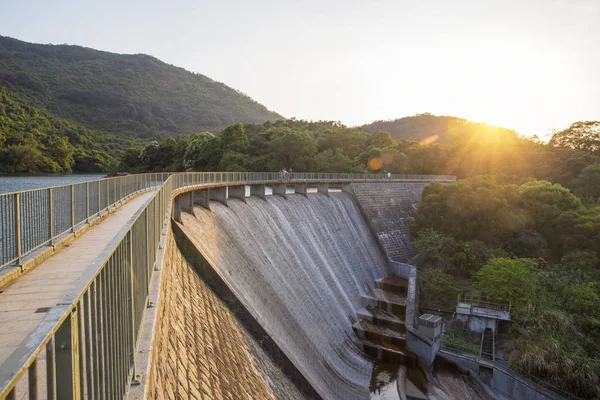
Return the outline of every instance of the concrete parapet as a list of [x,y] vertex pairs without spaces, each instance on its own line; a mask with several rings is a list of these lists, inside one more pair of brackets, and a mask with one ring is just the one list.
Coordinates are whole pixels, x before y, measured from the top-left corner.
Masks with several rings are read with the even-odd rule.
[[250,185],[250,195],[259,197],[265,200],[266,200],[265,185],[263,184],[252,184],[254,185]]
[[329,184],[327,183],[318,183],[317,188],[317,192],[323,194],[328,195],[329,191]]
[[223,186],[225,187],[219,187],[211,188],[209,194],[209,199],[212,200],[219,202],[225,205],[227,205],[227,187]]
[[228,187],[228,198],[233,198],[241,200],[246,203],[246,187],[245,185],[241,185],[239,186],[232,186]]
[[181,201],[180,196],[176,196],[173,200],[172,214],[172,218],[176,221],[181,222]]
[[303,196],[307,196],[307,191],[308,187],[307,183],[294,183],[295,193],[305,195]]
[[178,197],[181,211],[186,212],[192,215],[194,215],[194,193],[193,191],[189,191],[181,194]]
[[272,184],[272,194],[275,195],[280,195],[286,198],[286,185],[287,184],[283,183]]
[[201,190],[196,190],[194,191],[193,200],[194,204],[197,204],[209,210],[210,210],[209,201],[209,193],[210,189],[203,189]]

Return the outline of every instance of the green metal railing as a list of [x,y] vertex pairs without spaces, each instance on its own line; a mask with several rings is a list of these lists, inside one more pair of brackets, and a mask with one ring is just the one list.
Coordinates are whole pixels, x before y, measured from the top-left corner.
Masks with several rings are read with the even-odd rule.
[[43,246],[51,246],[67,233],[73,232],[79,227],[100,215],[137,192],[160,186],[170,174],[163,173],[123,176],[80,183],[4,194],[0,194],[0,269],[10,265],[20,265],[24,258]]
[[[143,312],[147,305],[150,281],[157,256],[161,234],[171,201],[177,190],[186,187],[208,187],[220,184],[276,183],[281,181],[281,173],[265,173],[217,173],[144,174],[83,183],[85,191],[73,185],[3,195],[2,203],[7,205],[0,215],[12,231],[10,235],[2,237],[3,255],[3,265],[9,262],[19,262],[24,255],[54,239],[110,206],[136,192],[160,185],[157,192],[106,247],[106,257],[91,265],[61,302],[52,308],[30,336],[26,338],[0,367],[0,399],[15,399],[21,387],[28,393],[30,399],[37,399],[41,391],[42,398],[55,399],[88,398],[93,399],[112,399],[124,396],[135,373],[134,366],[138,338]],[[389,180],[381,175],[295,173],[290,177],[292,182],[347,182]],[[454,180],[452,176],[392,175],[391,180],[415,181]],[[53,202],[58,194],[67,191],[65,205]],[[35,231],[37,226],[46,231],[38,238]],[[36,204],[44,204],[38,211],[26,212],[36,208]],[[50,222],[46,225],[35,225],[42,220]]]

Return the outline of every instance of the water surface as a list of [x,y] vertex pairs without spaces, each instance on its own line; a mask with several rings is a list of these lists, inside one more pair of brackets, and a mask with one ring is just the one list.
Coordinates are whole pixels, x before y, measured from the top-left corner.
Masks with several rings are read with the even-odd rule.
[[76,174],[72,175],[56,175],[34,176],[0,176],[0,194],[27,190],[55,186],[64,185],[88,181],[101,179],[105,177],[105,174]]

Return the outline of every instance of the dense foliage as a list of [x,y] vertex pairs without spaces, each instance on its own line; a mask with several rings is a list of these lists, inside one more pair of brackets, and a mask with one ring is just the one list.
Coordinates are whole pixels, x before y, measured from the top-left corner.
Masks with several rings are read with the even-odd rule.
[[[419,276],[424,305],[452,309],[456,303],[456,293],[475,292],[491,300],[512,303],[512,331],[507,348],[509,360],[513,365],[527,372],[551,381],[557,386],[586,398],[600,397],[600,210],[599,197],[592,197],[585,202],[568,189],[560,185],[532,178],[481,175],[448,184],[432,183],[425,188],[414,227],[415,245],[422,255]],[[571,185],[577,191],[581,188],[580,181],[599,165],[595,164],[582,169]]]
[[131,144],[132,140],[126,140],[119,136],[109,134],[99,135],[95,132],[76,124],[54,116],[42,110],[27,105],[19,99],[11,96],[0,87],[0,173],[23,173],[40,171],[50,173],[67,173],[73,170],[94,172],[107,170],[115,161],[111,154]]
[[31,44],[0,35],[0,152],[0,173],[35,172],[105,171],[110,169],[114,155],[118,158],[126,147],[172,136],[188,135],[201,130],[219,130],[233,123],[260,123],[281,118],[245,95],[209,78],[164,63],[148,55],[119,55],[76,46]]

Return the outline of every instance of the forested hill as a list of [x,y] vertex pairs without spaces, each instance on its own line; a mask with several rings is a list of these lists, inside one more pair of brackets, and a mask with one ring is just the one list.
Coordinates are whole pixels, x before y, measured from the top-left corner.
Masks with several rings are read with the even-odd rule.
[[42,172],[109,171],[126,147],[174,136],[187,136],[200,131],[218,131],[234,123],[261,123],[278,120],[282,117],[234,89],[200,74],[196,74],[165,63],[151,56],[115,54],[77,46],[32,44],[0,35],[0,173]]
[[455,139],[463,140],[467,137],[475,136],[479,142],[483,138],[489,141],[510,141],[518,136],[515,131],[500,127],[493,126],[483,123],[475,123],[462,118],[450,116],[437,116],[426,113],[411,116],[393,120],[380,120],[358,127],[366,132],[371,133],[379,131],[388,131],[395,140],[405,139],[419,142],[428,138],[438,136],[434,139],[438,143],[450,143]]
[[77,46],[32,44],[7,37],[0,36],[0,86],[24,99],[33,107],[45,109],[56,116],[76,122],[90,129],[143,138],[160,138],[180,134],[190,134],[203,130],[218,130],[234,123],[260,123],[278,120],[281,116],[234,89],[200,74],[193,73],[165,63],[148,55],[121,55]]

